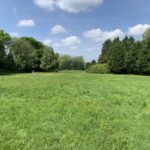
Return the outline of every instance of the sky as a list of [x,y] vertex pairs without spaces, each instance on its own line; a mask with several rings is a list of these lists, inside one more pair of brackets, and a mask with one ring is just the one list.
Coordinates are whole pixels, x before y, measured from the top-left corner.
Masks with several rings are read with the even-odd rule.
[[83,56],[86,61],[97,60],[99,55],[100,55],[103,42],[107,39],[113,39],[116,37],[124,38],[126,35],[133,36],[137,39],[141,39],[142,35],[147,28],[150,28],[150,0],[0,0],[0,29],[3,29],[13,37],[17,37],[26,36],[32,37],[42,42],[48,46],[53,47],[55,51],[61,54],[66,54],[74,56]]

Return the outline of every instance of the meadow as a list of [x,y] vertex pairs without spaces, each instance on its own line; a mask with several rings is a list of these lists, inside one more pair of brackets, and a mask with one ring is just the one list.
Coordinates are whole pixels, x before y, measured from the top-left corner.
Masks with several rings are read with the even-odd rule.
[[0,150],[79,150],[146,150],[150,149],[150,76],[118,75],[106,75],[90,74],[82,72],[62,72],[60,73],[45,73],[23,74],[1,75],[0,78]]

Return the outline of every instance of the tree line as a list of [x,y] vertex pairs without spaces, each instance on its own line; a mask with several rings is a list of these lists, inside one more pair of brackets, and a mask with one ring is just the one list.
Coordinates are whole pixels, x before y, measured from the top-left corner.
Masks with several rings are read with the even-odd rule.
[[[89,70],[92,72],[104,72],[109,70],[111,73],[120,74],[137,74],[150,75],[150,29],[147,29],[143,35],[143,39],[139,41],[135,40],[135,38],[126,36],[124,39],[115,38],[113,41],[109,39],[104,42],[101,53],[98,60],[98,63],[94,60],[90,62],[85,63],[84,58],[80,56],[73,57],[68,55],[61,55],[55,52],[52,48],[45,45],[41,42],[31,37],[27,37],[13,38],[7,33],[0,29],[0,72],[6,70],[16,72],[22,72],[43,71],[71,70],[82,70],[90,68]],[[89,67],[96,65],[95,67],[91,68]],[[99,66],[95,64],[101,64]],[[109,69],[105,69],[106,66]]]
[[111,73],[120,74],[138,74],[149,75],[150,73],[150,29],[147,29],[143,35],[143,39],[140,41],[136,41],[134,37],[130,37],[126,36],[123,40],[118,39],[120,38],[114,38],[116,39],[112,40],[109,39],[104,42],[101,55],[99,56],[98,63],[101,64],[108,64],[108,66],[110,70]]
[[10,71],[20,72],[24,72],[41,71],[48,71],[65,70],[63,69],[70,70],[83,70],[85,67],[85,63],[83,57],[81,56],[72,57],[68,55],[58,55],[60,54],[54,52],[53,48],[47,46],[42,43],[31,37],[27,37],[13,38],[7,33],[2,30],[0,30],[0,72],[5,70]]

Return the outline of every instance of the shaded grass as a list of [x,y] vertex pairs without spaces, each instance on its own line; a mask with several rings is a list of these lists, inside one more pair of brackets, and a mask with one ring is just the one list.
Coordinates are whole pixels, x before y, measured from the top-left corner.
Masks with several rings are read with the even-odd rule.
[[54,73],[50,74],[46,73],[36,74],[22,74],[11,76],[0,76],[0,149],[12,150],[16,149],[25,150],[48,150],[50,149],[55,150],[78,149],[85,150],[89,149],[95,150],[99,149],[106,150],[146,150],[150,149],[150,131],[149,133],[150,125],[150,77],[138,76],[128,76],[87,74],[83,72],[75,72],[69,73],[62,72],[60,73]]

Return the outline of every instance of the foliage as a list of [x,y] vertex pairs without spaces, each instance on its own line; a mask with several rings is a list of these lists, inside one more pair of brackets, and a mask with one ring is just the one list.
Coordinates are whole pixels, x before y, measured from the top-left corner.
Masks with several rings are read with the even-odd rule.
[[77,57],[72,57],[72,70],[84,70],[84,60],[82,56],[75,56]]
[[139,71],[140,74],[145,74],[146,75],[150,74],[150,49],[148,45],[144,42],[143,45],[143,47],[141,51],[138,59],[137,64]]
[[85,71],[86,70],[91,66],[96,64],[96,62],[97,61],[93,60],[90,62],[83,63],[86,64],[84,66]]
[[62,55],[64,56],[60,56],[58,59],[59,65],[59,70],[84,70],[84,60],[82,56],[79,56],[73,57],[66,55]]
[[97,73],[102,74],[106,74],[110,73],[109,67],[108,64],[95,64],[97,65],[93,65],[89,67],[86,71],[86,72],[91,73]]
[[103,45],[102,52],[102,53],[99,58],[98,63],[103,63],[101,64],[105,63],[108,63],[109,61],[110,56],[111,52],[112,44],[111,40],[106,40]]
[[60,56],[58,59],[59,65],[59,70],[71,70],[72,69],[71,62],[71,56],[66,55],[62,55],[64,56]]
[[123,39],[122,43],[124,47],[125,51],[124,66],[125,72],[132,73],[136,72],[135,71],[136,66],[136,62],[138,58],[138,54],[136,50],[137,50],[136,43],[133,37],[125,37],[125,39]]
[[56,69],[58,65],[57,58],[57,57],[54,52],[53,49],[46,46],[45,47],[43,50],[43,54],[42,55],[40,68],[44,70],[45,71],[51,71]]
[[35,53],[34,49],[30,43],[22,39],[14,39],[12,43],[12,49],[11,49],[13,56],[14,61],[16,65],[17,70],[20,71],[24,72],[25,70],[25,72],[32,71],[35,67],[36,69],[36,63],[35,63],[37,59],[36,53]]
[[3,68],[5,68],[5,48],[3,44],[3,42],[4,41],[0,40],[0,66],[1,70]]
[[123,46],[120,40],[118,39],[120,38],[116,38],[113,42],[111,52],[111,54],[109,62],[109,67],[111,71],[111,72],[116,73],[124,73],[125,70],[124,67],[125,51]]
[[121,40],[118,38],[114,39],[113,41],[109,40],[106,40],[103,45],[102,52],[102,53],[99,58],[99,60],[98,62],[103,64],[108,63],[109,65],[110,70],[112,73],[121,74],[141,74],[150,75],[150,29],[147,29],[144,34],[143,36],[143,40],[141,41],[137,41],[132,37],[126,37],[122,40]]
[[0,30],[0,69],[2,70],[17,71],[21,72],[44,71],[54,71],[59,69],[62,70],[84,70],[85,65],[84,60],[82,56],[72,57],[67,55],[61,56],[58,54],[54,52],[53,48],[48,47],[46,46],[42,43],[31,37],[29,37],[11,38],[9,34],[6,33],[2,30]]
[[6,69],[10,66],[8,66],[9,61],[8,63],[9,60],[7,58],[6,48],[7,44],[11,39],[9,35],[2,30],[0,30],[0,69]]
[[0,30],[0,41],[3,41],[4,43],[4,44],[9,41],[11,40],[11,38],[9,34],[2,30]]
[[139,69],[139,73],[142,74],[149,75],[150,73],[150,29],[147,29],[144,34],[143,36],[142,49],[141,49],[137,63],[138,69]]
[[43,50],[45,47],[45,45],[42,45],[44,44],[31,37],[23,37],[20,39],[22,39],[30,43],[34,49],[36,56],[37,56],[36,60],[35,64],[36,62],[36,67],[33,69],[36,71],[41,71],[40,64],[41,66],[41,59],[43,55]]
[[90,62],[86,62],[84,68],[86,71],[91,65],[91,63]]
[[35,49],[43,49],[44,46],[43,43],[42,43],[31,37],[21,37],[21,39],[28,41],[34,48]]

